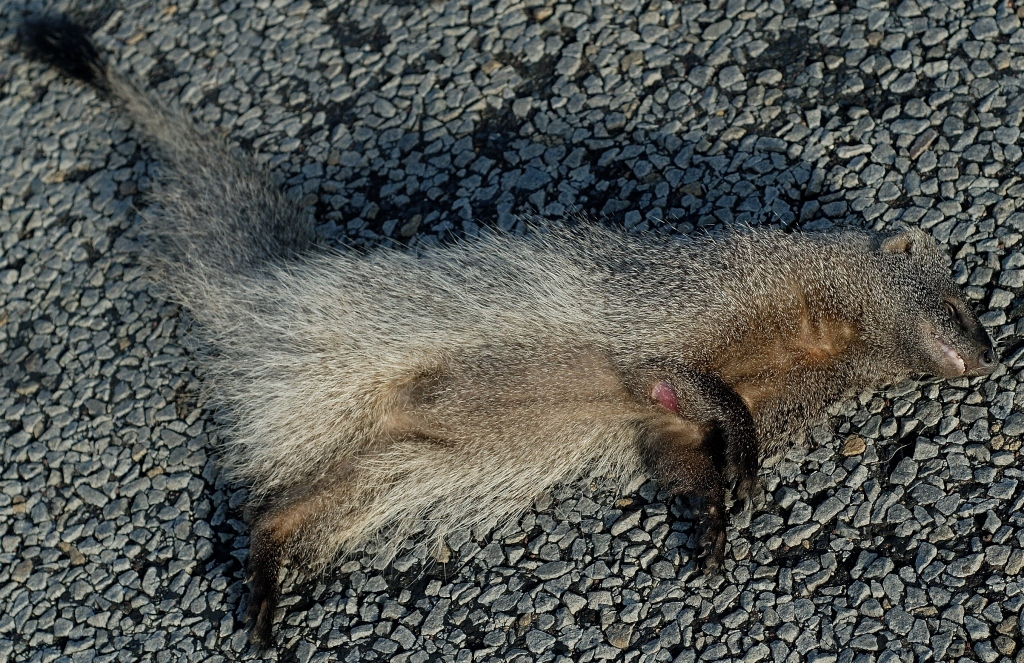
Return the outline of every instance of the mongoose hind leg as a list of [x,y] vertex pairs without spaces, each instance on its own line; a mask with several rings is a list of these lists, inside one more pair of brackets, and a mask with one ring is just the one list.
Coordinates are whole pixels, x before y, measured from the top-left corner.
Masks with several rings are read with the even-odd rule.
[[726,517],[725,501],[726,483],[705,440],[712,436],[708,427],[667,415],[653,417],[645,423],[639,442],[642,460],[656,480],[674,494],[688,496],[698,517],[698,564],[708,573],[716,571],[724,561]]
[[641,399],[645,396],[662,407],[686,419],[714,425],[718,430],[723,447],[714,444],[718,436],[709,435],[705,441],[712,456],[727,481],[735,481],[735,494],[738,500],[747,500],[752,494],[760,467],[758,438],[753,417],[740,396],[716,374],[695,371],[681,366],[666,358],[645,363],[631,379],[633,389]]

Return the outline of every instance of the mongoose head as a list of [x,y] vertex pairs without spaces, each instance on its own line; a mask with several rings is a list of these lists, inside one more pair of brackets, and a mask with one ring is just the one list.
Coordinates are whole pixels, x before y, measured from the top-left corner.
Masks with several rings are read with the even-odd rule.
[[948,258],[931,236],[916,228],[883,238],[878,250],[889,295],[895,297],[893,312],[896,326],[897,356],[904,357],[911,372],[929,374],[945,378],[986,375],[993,371],[998,363],[992,342],[960,289],[949,275]]

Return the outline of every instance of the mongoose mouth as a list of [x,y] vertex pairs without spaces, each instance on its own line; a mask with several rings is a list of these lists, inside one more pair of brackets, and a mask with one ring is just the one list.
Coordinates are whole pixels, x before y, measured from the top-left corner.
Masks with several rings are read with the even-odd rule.
[[953,347],[948,344],[939,336],[935,334],[935,340],[938,346],[946,360],[947,365],[956,376],[963,375],[966,370],[966,365],[962,357]]

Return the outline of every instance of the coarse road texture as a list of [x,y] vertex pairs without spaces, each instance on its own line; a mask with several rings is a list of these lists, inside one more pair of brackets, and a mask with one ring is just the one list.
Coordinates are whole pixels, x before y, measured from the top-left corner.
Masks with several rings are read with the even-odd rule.
[[[742,223],[808,228],[921,226],[950,249],[954,272],[1002,348],[1005,364],[989,379],[907,383],[836,407],[832,423],[764,472],[764,503],[731,521],[725,575],[703,579],[695,570],[689,510],[648,483],[619,492],[600,479],[544,494],[517,526],[480,541],[456,535],[446,553],[413,549],[388,569],[353,560],[323,579],[287,571],[276,648],[261,655],[283,661],[810,661],[1024,661],[1020,614],[1024,599],[1024,486],[1022,481],[1024,280],[1021,123],[1024,118],[1024,13],[1005,2],[742,0],[607,2],[360,0],[95,1],[83,11],[112,60],[245,147],[257,149],[289,194],[316,214],[324,241],[357,246],[417,246],[477,234],[484,226],[527,232],[521,214],[583,211],[638,233],[683,232]],[[127,122],[90,91],[16,55],[3,55],[0,76],[0,661],[219,661],[256,658],[242,623],[247,530],[241,519],[246,492],[219,479],[215,455],[224,424],[204,403],[201,368],[192,357],[188,314],[155,298],[136,256],[146,191],[158,169]],[[22,2],[0,9],[0,48],[12,48]]]

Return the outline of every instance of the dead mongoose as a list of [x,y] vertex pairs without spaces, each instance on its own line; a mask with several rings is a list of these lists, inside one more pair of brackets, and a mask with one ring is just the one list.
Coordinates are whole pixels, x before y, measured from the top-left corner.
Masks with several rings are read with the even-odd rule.
[[147,254],[158,284],[193,313],[215,353],[208,358],[212,390],[236,422],[223,454],[229,475],[251,487],[250,614],[253,640],[270,643],[281,560],[287,555],[317,568],[369,544],[387,561],[410,536],[435,541],[456,528],[486,529],[520,514],[539,491],[596,471],[627,480],[646,471],[674,493],[692,496],[703,510],[698,547],[707,569],[724,557],[726,482],[735,478],[741,494],[751,488],[760,457],[784,447],[795,433],[845,394],[919,373],[950,377],[988,374],[997,365],[992,343],[948,273],[947,258],[928,235],[915,229],[888,236],[858,231],[818,234],[747,229],[696,238],[640,237],[603,229],[556,229],[526,238],[499,235],[415,255],[393,250],[361,255],[313,251],[311,221],[281,194],[251,156],[238,153],[105,64],[82,29],[60,18],[26,22],[22,39],[29,53],[94,86],[129,116],[165,167],[148,213],[155,238]]

